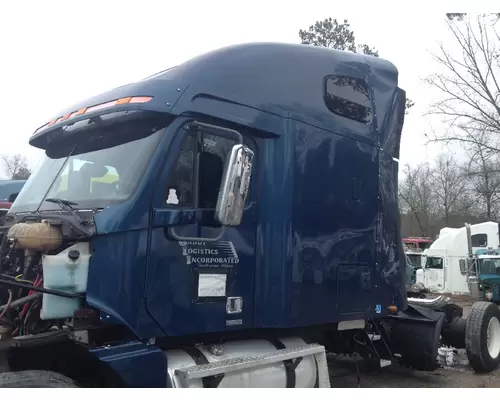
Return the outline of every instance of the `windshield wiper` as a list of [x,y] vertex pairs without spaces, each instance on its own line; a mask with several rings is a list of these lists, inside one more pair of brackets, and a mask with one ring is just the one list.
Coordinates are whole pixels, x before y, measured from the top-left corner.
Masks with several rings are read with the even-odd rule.
[[61,206],[61,208],[66,209],[67,209],[70,211],[75,211],[75,209],[71,206],[75,206],[79,204],[78,203],[63,199],[59,198],[46,198],[45,201],[57,204]]
[[52,203],[58,204],[62,209],[67,211],[76,218],[81,225],[87,225],[87,221],[86,221],[78,214],[76,209],[72,206],[76,206],[79,204],[78,203],[71,201],[59,198],[46,198],[44,201]]

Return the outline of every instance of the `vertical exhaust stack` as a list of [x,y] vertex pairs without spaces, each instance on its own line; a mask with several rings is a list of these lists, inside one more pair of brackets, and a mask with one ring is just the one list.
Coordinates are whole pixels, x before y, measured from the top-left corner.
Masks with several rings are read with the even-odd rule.
[[467,270],[466,275],[469,290],[473,298],[481,298],[481,294],[480,283],[479,278],[476,272],[475,261],[473,257],[472,245],[471,234],[471,226],[467,223],[465,225],[467,235],[468,257],[466,261]]
[[498,247],[500,250],[500,222],[497,222],[498,236]]
[[470,224],[466,223],[465,224],[467,240],[468,258],[472,258],[473,256],[471,237],[471,229]]

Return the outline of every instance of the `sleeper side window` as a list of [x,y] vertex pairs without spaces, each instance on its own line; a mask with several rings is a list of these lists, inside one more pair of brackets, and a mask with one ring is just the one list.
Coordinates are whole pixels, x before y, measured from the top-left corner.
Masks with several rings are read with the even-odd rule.
[[472,247],[487,247],[487,234],[476,234],[471,236],[471,241]]
[[330,75],[325,78],[324,85],[324,100],[327,107],[331,112],[338,115],[361,123],[368,124],[372,121],[372,107],[370,99],[370,93],[369,88],[365,80],[361,78],[346,76]]
[[216,205],[225,167],[226,161],[230,154],[232,148],[236,143],[230,139],[200,131],[195,132],[188,132],[182,144],[177,162],[170,175],[165,196],[165,205],[172,206],[190,206],[205,209],[214,209]]

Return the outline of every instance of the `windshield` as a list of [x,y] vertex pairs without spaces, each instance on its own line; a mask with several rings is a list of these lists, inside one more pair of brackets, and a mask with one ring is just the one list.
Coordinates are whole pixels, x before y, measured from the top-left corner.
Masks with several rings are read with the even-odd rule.
[[421,265],[421,255],[419,254],[408,254],[407,257],[408,257],[410,261],[412,266],[420,267]]
[[44,210],[59,210],[59,205],[42,200],[50,198],[57,198],[77,203],[73,207],[79,209],[89,209],[102,208],[128,199],[134,192],[141,179],[148,162],[157,146],[165,127],[143,121],[140,123],[118,124],[107,126],[104,130],[99,128],[88,131],[80,132],[65,143],[52,145],[47,151],[37,170],[33,173],[14,203],[11,212],[18,212]]
[[481,274],[485,274],[500,275],[500,259],[496,258],[494,259],[479,259],[479,269]]

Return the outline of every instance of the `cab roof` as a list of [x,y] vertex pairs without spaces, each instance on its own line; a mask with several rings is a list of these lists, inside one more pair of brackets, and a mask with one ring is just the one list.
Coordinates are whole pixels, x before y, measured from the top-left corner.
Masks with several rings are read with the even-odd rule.
[[[214,117],[232,117],[234,121],[246,125],[265,118],[267,123],[275,127],[275,131],[281,129],[283,124],[274,117],[294,119],[339,133],[349,131],[368,137],[383,130],[393,106],[394,96],[397,90],[398,72],[395,66],[387,60],[371,56],[307,45],[274,43],[250,43],[230,46],[209,52],[193,58],[179,65],[146,78],[93,97],[60,112],[53,120],[88,107],[131,96],[153,96],[153,101],[135,106],[139,108],[176,114],[201,111],[205,113],[220,114]],[[365,81],[370,91],[375,110],[373,110],[374,118],[368,125],[338,117],[325,106],[325,78],[332,75],[360,78]],[[36,133],[29,142],[37,146]],[[213,109],[221,106],[221,110]]]

